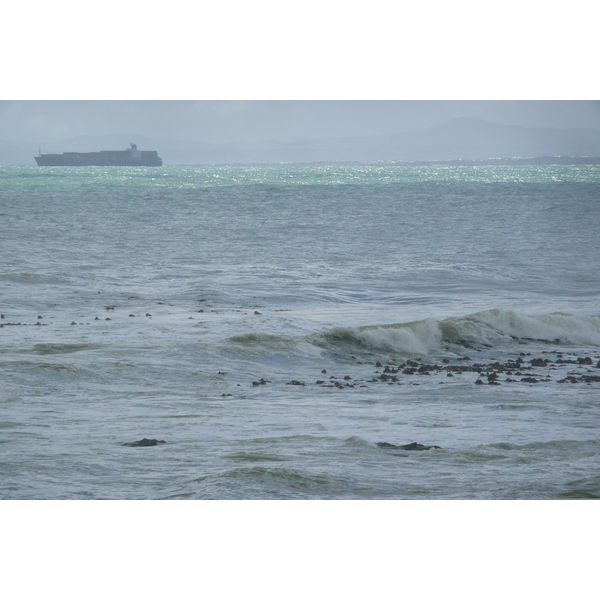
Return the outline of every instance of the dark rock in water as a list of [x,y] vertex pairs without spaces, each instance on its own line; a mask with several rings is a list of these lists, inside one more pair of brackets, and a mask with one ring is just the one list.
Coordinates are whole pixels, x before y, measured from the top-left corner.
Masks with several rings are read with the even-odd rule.
[[583,358],[584,357],[579,357],[577,360],[578,364],[585,364],[589,365],[593,364],[591,357],[587,357]]
[[538,383],[538,380],[532,377],[522,377],[521,380],[522,382],[533,383]]
[[286,383],[286,385],[303,386],[307,385],[306,384],[302,382],[296,380],[292,380],[292,381]]
[[528,362],[534,367],[545,367],[549,363],[548,359],[535,358]]
[[600,383],[600,376],[594,375],[583,375],[578,378],[572,375],[558,381],[558,383],[563,383],[567,382],[574,383],[585,383],[589,384],[593,382]]
[[141,440],[122,444],[123,446],[136,447],[144,447],[155,446],[159,444],[164,444],[167,442],[163,440],[151,439],[144,438]]
[[440,449],[442,448],[436,445],[432,445],[428,446],[413,442],[413,443],[400,446],[400,448],[404,450],[417,451],[422,451],[432,449]]
[[592,375],[582,375],[581,380],[588,383],[593,382],[600,382],[600,376]]
[[441,449],[441,447],[435,445],[427,446],[414,442],[409,444],[403,445],[396,445],[385,442],[380,442],[376,444],[381,448],[412,451],[422,451],[431,449],[435,448],[437,449]]

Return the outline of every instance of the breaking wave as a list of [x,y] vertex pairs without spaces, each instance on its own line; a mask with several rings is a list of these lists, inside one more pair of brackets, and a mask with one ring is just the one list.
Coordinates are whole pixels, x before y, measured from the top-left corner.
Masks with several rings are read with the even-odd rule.
[[452,317],[441,320],[429,319],[414,322],[347,328],[334,328],[320,335],[324,344],[339,347],[353,347],[359,350],[390,352],[425,355],[434,353],[457,352],[460,348],[509,346],[517,343],[522,344],[539,342],[558,345],[600,346],[600,315],[582,316],[563,313],[528,315],[509,310],[494,309],[460,317]]
[[346,327],[338,327],[307,335],[277,335],[255,332],[229,337],[227,342],[235,344],[238,352],[251,353],[281,353],[315,357],[325,351],[335,355],[391,353],[412,356],[416,355],[463,356],[468,349],[513,351],[517,345],[520,349],[528,345],[551,345],[556,348],[567,347],[580,347],[591,348],[600,347],[600,315],[576,315],[559,312],[533,315],[502,309],[494,309],[459,317],[450,317],[440,320],[432,318],[413,322]]

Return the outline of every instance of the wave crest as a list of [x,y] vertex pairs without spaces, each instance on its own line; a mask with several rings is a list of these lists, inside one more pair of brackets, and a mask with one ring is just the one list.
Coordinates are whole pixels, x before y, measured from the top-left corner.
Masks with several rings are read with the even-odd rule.
[[351,346],[365,350],[425,355],[450,351],[458,351],[459,347],[479,346],[492,347],[510,345],[515,343],[540,342],[562,345],[574,344],[588,346],[600,346],[600,315],[580,316],[563,313],[554,313],[534,315],[523,314],[510,310],[494,309],[460,317],[452,317],[441,320],[429,319],[415,322],[368,326],[353,328],[334,328],[322,334],[324,342],[338,347]]

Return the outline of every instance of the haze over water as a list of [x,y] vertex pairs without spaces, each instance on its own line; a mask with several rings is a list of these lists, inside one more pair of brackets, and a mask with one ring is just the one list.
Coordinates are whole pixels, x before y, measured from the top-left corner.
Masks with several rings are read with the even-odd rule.
[[[600,168],[586,165],[513,167],[276,166],[268,167],[60,168],[0,167],[0,235],[3,264],[0,270],[0,352],[2,419],[0,423],[2,499],[110,498],[329,499],[571,498],[599,496],[599,407],[600,316],[598,290]],[[153,447],[122,446],[144,438],[166,441]],[[399,447],[412,442],[441,448],[410,452]],[[512,363],[511,374],[489,365]]]

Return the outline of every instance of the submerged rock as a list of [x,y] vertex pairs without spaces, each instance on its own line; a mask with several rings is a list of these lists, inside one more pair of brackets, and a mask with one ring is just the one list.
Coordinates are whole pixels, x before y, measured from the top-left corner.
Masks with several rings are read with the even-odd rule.
[[441,447],[434,445],[428,446],[420,444],[416,442],[404,445],[397,445],[385,442],[378,442],[377,445],[381,448],[400,450],[399,449],[410,451],[422,451],[431,449],[435,448],[437,449],[441,449]]
[[543,367],[547,366],[550,361],[547,359],[536,358],[529,361],[532,366],[535,367]]
[[163,440],[151,439],[144,438],[141,440],[127,443],[123,443],[122,445],[132,447],[144,447],[155,446],[159,444],[164,444],[167,442]]

